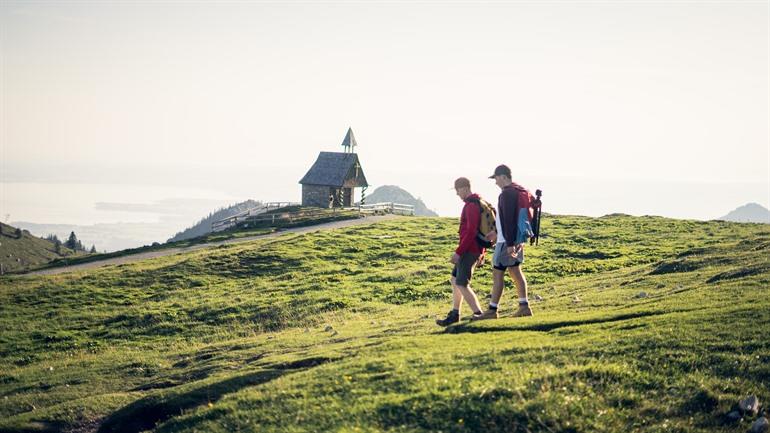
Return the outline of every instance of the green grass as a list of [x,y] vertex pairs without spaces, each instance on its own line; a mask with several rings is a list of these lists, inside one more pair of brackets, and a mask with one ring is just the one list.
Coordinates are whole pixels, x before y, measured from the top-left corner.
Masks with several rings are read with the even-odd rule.
[[[0,265],[1,273],[23,272],[54,260],[65,257],[70,258],[87,256],[87,253],[71,250],[63,245],[57,250],[53,242],[33,236],[26,230],[21,230],[0,222]],[[17,230],[22,235],[17,237]]]
[[[746,432],[750,417],[731,425],[725,417],[739,399],[755,392],[763,402],[770,399],[770,292],[770,226],[621,216],[599,218],[548,216],[539,248],[528,248],[524,270],[530,282],[530,296],[542,295],[532,318],[512,318],[513,291],[509,281],[499,320],[440,328],[432,322],[450,308],[449,257],[456,242],[457,219],[405,217],[373,225],[258,240],[91,271],[39,277],[12,276],[0,280],[0,431],[99,431],[106,432],[257,431],[276,432],[331,431],[446,432],[479,431],[606,432],[629,431],[678,432]],[[492,277],[488,263],[474,275],[474,286],[482,299],[488,295]]]
[[[356,212],[313,209],[315,215],[309,216],[301,215],[302,209],[299,205],[268,212],[262,215],[277,214],[288,212],[297,212],[301,213],[289,221],[282,221],[274,223],[262,222],[233,228],[229,230],[218,232],[213,232],[206,235],[184,240],[150,245],[107,253],[101,253],[58,258],[23,269],[15,269],[20,272],[26,272],[30,270],[37,270],[88,263],[147,252],[189,247],[198,245],[237,239],[268,234],[287,228],[308,226],[330,222],[359,218],[360,214]],[[319,216],[318,212],[323,212]]]

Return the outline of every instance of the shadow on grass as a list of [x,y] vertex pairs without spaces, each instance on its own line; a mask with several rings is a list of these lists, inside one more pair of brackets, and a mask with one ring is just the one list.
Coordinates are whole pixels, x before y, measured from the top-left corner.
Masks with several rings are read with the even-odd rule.
[[495,388],[479,395],[447,396],[435,393],[413,397],[400,402],[383,404],[377,408],[378,424],[385,430],[408,427],[417,430],[455,432],[482,431],[520,433],[531,432],[535,428],[526,411],[514,406],[514,402],[522,397],[508,390]]
[[591,318],[544,323],[540,323],[528,325],[492,327],[480,327],[476,326],[471,322],[450,326],[444,330],[444,333],[477,333],[496,332],[519,331],[524,331],[547,332],[558,329],[568,327],[615,322],[639,318],[667,314],[672,312],[662,312],[648,311],[642,312],[630,313],[606,317]]
[[219,400],[224,396],[248,387],[264,384],[276,379],[285,374],[314,367],[325,363],[335,361],[335,359],[323,357],[314,357],[276,365],[271,369],[247,374],[204,385],[175,394],[153,395],[138,400],[109,415],[99,429],[98,433],[136,433],[153,429],[157,424],[166,420],[187,410]]

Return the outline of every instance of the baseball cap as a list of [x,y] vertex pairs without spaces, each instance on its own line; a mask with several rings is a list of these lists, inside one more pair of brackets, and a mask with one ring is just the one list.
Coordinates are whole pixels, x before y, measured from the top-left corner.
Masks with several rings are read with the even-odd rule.
[[509,167],[507,165],[501,164],[495,168],[494,173],[494,174],[488,177],[492,179],[500,175],[505,175],[510,178],[511,178],[511,171]]

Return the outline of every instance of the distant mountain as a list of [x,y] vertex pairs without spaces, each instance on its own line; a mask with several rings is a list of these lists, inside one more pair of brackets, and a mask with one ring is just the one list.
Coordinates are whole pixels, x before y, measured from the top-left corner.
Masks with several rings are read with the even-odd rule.
[[2,223],[0,223],[0,267],[3,273],[17,271],[47,263],[55,259],[76,254],[76,253],[60,244],[58,248],[54,242],[34,236],[28,231]]
[[184,230],[178,233],[167,242],[171,242],[194,238],[208,234],[212,231],[212,223],[256,207],[260,205],[261,201],[247,200],[216,211],[203,218],[191,227]]
[[386,185],[376,188],[372,193],[367,195],[364,202],[370,204],[381,202],[392,202],[413,205],[415,209],[415,215],[422,216],[437,217],[437,213],[429,209],[426,205],[420,198],[416,198],[408,192],[397,186],[391,185]]
[[730,212],[726,215],[717,220],[736,222],[770,223],[770,211],[757,203],[751,203],[741,206]]

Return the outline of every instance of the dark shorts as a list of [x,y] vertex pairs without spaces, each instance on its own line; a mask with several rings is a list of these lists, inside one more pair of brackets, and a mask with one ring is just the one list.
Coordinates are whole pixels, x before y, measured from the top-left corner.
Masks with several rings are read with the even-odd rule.
[[460,260],[454,267],[451,275],[455,278],[456,285],[467,287],[472,277],[472,275],[479,257],[479,254],[465,253],[461,255]]
[[501,242],[496,244],[492,262],[494,270],[495,269],[504,271],[506,268],[517,267],[524,261],[524,250],[522,249],[518,255],[514,257],[508,254],[505,242]]

